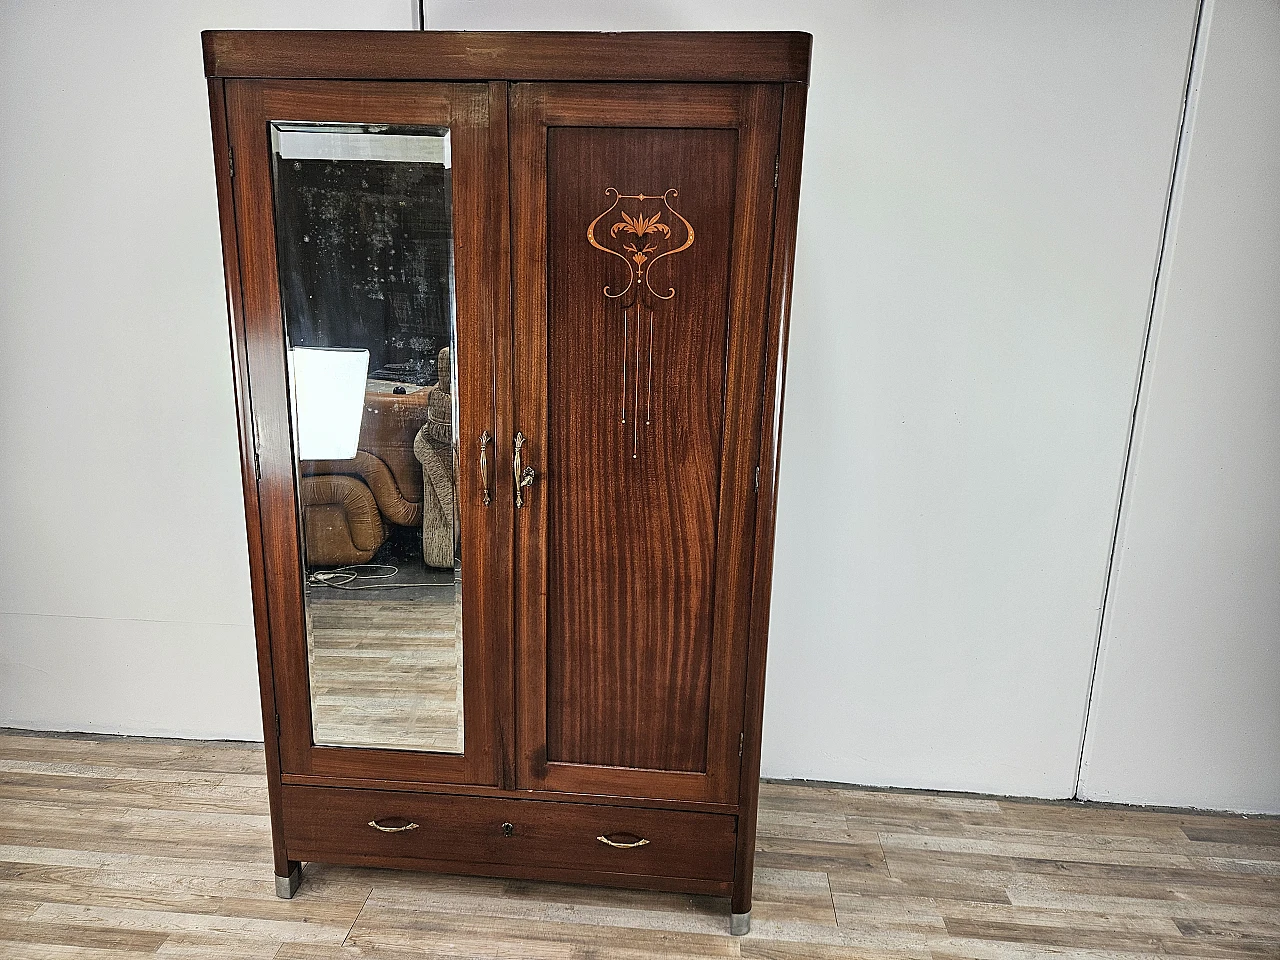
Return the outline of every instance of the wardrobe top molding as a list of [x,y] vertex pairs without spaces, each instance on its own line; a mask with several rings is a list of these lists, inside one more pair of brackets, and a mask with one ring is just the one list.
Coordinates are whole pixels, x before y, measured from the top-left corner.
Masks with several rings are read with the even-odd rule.
[[614,32],[316,31],[253,31],[211,30],[202,32],[205,72],[208,78],[388,80],[419,81],[619,81],[716,82],[808,82],[812,35],[800,32]]

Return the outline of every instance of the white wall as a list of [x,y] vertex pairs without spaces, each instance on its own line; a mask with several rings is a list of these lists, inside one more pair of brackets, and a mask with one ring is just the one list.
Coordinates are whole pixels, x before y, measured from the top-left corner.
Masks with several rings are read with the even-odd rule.
[[222,0],[218,3],[4,3],[0,10],[0,466],[0,726],[260,739],[261,731],[213,167],[199,29],[211,27],[414,27],[417,4],[404,0],[370,3]]
[[[566,0],[427,0],[432,28],[805,29],[815,35],[788,391],[764,761],[766,775],[1048,796],[1069,796],[1074,783],[1103,588],[1193,27],[1196,0],[1071,3],[722,0],[644,5]],[[416,3],[272,3],[53,5],[8,2],[0,35],[0,451],[0,725],[218,737],[256,737],[260,733],[214,190],[197,30],[215,26],[414,26]],[[1094,732],[1087,783],[1118,799],[1145,799],[1156,772],[1137,783],[1102,777],[1109,733]],[[1098,707],[1173,679],[1106,667],[1095,691]],[[1113,588],[1141,616],[1156,592],[1126,585],[1123,569]],[[1201,641],[1220,626],[1221,602],[1181,637]],[[1132,476],[1136,496],[1164,470],[1157,459]],[[1268,629],[1255,596],[1248,633],[1260,645]],[[1215,394],[1216,413],[1255,394]],[[1154,386],[1144,401],[1151,424],[1161,395]],[[1124,543],[1138,550],[1135,507]],[[1127,648],[1108,642],[1108,664]]]
[[1280,813],[1280,6],[1270,0],[1216,0],[1200,46],[1194,122],[1185,148],[1143,386],[1081,784],[1083,797]]

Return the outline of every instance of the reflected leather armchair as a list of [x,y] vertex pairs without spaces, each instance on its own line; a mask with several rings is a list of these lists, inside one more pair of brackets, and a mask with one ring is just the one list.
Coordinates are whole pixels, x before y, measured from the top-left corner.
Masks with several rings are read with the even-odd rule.
[[390,525],[417,527],[423,520],[422,472],[414,453],[414,439],[427,418],[430,389],[416,389],[413,393],[395,394],[393,382],[369,381],[357,454],[350,460],[302,460],[300,467],[307,564],[314,567],[335,566],[368,562],[387,539]]
[[300,479],[306,559],[308,568],[364,563],[371,559],[388,536],[377,505],[370,488],[358,478],[339,474],[304,476]]

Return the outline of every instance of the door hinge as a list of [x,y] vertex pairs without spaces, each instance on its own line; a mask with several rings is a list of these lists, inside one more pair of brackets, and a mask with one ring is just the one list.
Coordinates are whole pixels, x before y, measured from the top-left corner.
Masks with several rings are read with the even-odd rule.
[[754,473],[754,488],[757,493],[759,489],[760,471],[759,466],[756,466]]
[[774,187],[776,191],[779,181],[780,159],[780,155],[775,155]]
[[251,422],[252,430],[253,457],[255,476],[255,482],[260,486],[261,480],[260,455],[260,433],[256,419],[255,417]]
[[253,450],[253,463],[255,479],[255,484],[260,486],[261,482],[261,476],[260,459],[258,443],[255,435]]
[[281,733],[281,722],[280,717],[278,713],[276,713],[275,718],[275,726],[276,736],[279,740]]
[[745,733],[740,731],[739,756],[740,758],[743,754]]
[[234,153],[232,148],[228,145],[228,157],[229,177],[233,179],[234,177]]

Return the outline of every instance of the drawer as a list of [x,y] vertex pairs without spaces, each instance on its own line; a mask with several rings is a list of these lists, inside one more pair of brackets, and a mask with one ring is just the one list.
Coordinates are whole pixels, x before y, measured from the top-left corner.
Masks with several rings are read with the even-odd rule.
[[[519,867],[519,872],[492,870],[497,875],[539,876],[572,881],[571,872],[659,877],[728,882],[733,876],[737,818],[731,815],[520,799],[434,795],[418,793],[285,785],[282,792],[285,845],[290,859],[412,867],[415,860],[434,870],[485,874],[481,865]],[[599,876],[585,876],[584,882],[604,882]]]

